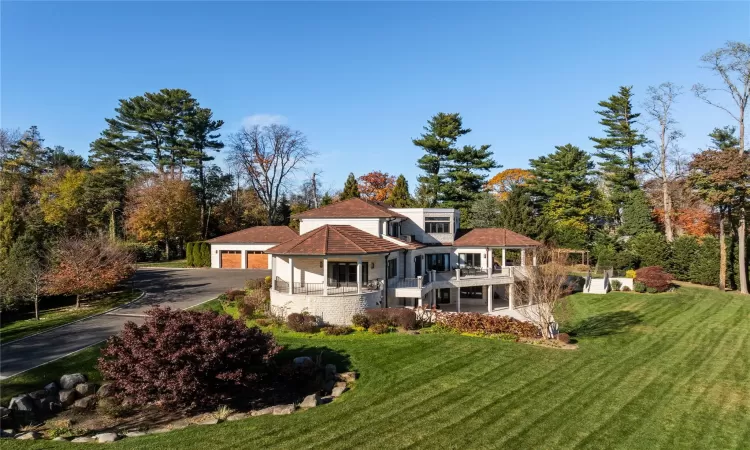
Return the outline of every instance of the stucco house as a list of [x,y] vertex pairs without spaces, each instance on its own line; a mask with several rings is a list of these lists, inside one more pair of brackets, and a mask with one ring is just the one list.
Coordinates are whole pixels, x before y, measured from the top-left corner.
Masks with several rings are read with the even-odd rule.
[[265,251],[279,244],[298,237],[298,233],[286,226],[256,226],[214,238],[208,241],[211,247],[211,267],[229,269],[271,269],[271,256],[265,253]]
[[[355,198],[301,213],[294,217],[300,221],[300,235],[265,250],[269,254],[272,273],[271,305],[288,313],[307,311],[329,324],[350,324],[352,315],[369,308],[433,306],[450,311],[473,311],[516,316],[514,301],[514,283],[527,263],[536,264],[535,250],[541,243],[503,228],[462,229],[460,225],[460,211],[449,208],[392,208],[380,203]],[[514,267],[505,256],[510,249],[521,258]]]

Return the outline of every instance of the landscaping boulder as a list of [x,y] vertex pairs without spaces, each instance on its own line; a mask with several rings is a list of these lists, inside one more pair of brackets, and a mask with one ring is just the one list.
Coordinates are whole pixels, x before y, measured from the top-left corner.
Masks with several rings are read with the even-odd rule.
[[9,404],[9,408],[12,410],[21,411],[33,412],[35,404],[32,398],[28,395],[21,395],[12,398]]
[[22,440],[37,440],[42,438],[41,434],[37,432],[33,431],[29,432],[28,432],[18,435],[15,439]]
[[285,415],[293,413],[295,410],[295,405],[293,404],[289,404],[287,405],[281,405],[275,406],[274,405],[272,414],[275,415]]
[[329,380],[324,384],[323,391],[326,392],[331,392],[334,387],[336,383],[336,381],[334,380]]
[[146,433],[141,431],[130,431],[125,433],[125,436],[129,438],[134,437],[146,436]]
[[99,443],[107,443],[114,442],[119,439],[119,436],[115,433],[102,433],[94,435],[94,439]]
[[251,415],[247,413],[235,413],[229,416],[228,416],[226,420],[229,421],[233,421],[242,420],[247,418]]
[[94,438],[85,436],[83,437],[79,437],[75,438],[70,441],[72,443],[95,443],[97,442]]
[[11,420],[11,410],[8,408],[4,407],[0,407],[0,423],[4,423]]
[[199,421],[195,422],[196,425],[214,425],[219,423],[219,421],[216,417],[208,416]]
[[53,438],[52,441],[68,441],[68,438],[60,436]]
[[42,399],[35,402],[39,410],[43,414],[52,414],[60,412],[62,409],[62,405],[58,402],[56,398],[47,397],[47,398]]
[[273,413],[274,407],[272,406],[268,407],[258,410],[251,411],[251,416],[258,416],[262,415],[271,414]]
[[75,401],[73,405],[74,408],[83,409],[88,409],[93,407],[96,403],[96,397],[92,395],[80,399]]
[[77,397],[77,391],[73,389],[69,389],[67,390],[63,390],[59,391],[58,395],[59,403],[64,407],[68,407],[72,405],[75,401]]
[[81,383],[75,386],[75,390],[79,393],[81,397],[85,397],[96,394],[97,390],[97,385],[93,383]]
[[301,408],[312,408],[318,406],[320,403],[320,396],[317,394],[311,394],[304,398],[304,399],[300,405]]
[[112,395],[112,390],[111,383],[103,383],[99,388],[96,393],[97,396],[101,398],[108,397]]
[[31,392],[27,395],[30,397],[34,400],[40,400],[45,398],[48,396],[48,392],[45,390],[39,390]]
[[74,374],[66,374],[61,377],[59,382],[60,388],[64,390],[76,388],[74,387],[79,384],[87,382],[85,375],[78,373]]
[[48,392],[50,394],[56,394],[59,392],[59,388],[55,382],[52,382],[44,386],[44,390]]
[[[340,382],[336,384],[331,392],[331,396],[335,398],[338,397],[344,393],[347,389],[346,383]],[[343,383],[343,385],[340,384]]]
[[302,357],[298,357],[294,358],[293,363],[295,368],[311,367],[315,365],[313,361],[310,357],[306,356],[300,356]]
[[342,373],[338,374],[338,379],[345,382],[353,382],[356,380],[357,376],[356,372],[344,372],[346,373]]
[[0,430],[0,438],[12,438],[14,437],[14,433],[12,429],[8,429],[6,430]]
[[335,365],[333,364],[327,364],[325,367],[325,379],[328,380],[333,380],[336,378],[337,370]]

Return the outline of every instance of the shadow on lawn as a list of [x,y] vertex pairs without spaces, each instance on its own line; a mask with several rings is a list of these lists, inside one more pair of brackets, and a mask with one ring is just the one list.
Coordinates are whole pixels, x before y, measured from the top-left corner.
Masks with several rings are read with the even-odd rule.
[[641,321],[640,317],[632,311],[616,311],[593,316],[585,319],[577,323],[570,329],[569,334],[577,338],[586,337],[600,337],[622,332],[627,328],[639,324]]

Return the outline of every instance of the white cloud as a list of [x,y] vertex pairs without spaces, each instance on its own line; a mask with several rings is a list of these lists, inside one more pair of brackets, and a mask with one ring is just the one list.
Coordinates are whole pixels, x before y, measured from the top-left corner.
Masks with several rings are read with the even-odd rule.
[[261,126],[265,126],[273,124],[277,124],[282,125],[287,123],[287,117],[277,114],[267,114],[256,114],[244,117],[242,120],[242,126],[245,127]]

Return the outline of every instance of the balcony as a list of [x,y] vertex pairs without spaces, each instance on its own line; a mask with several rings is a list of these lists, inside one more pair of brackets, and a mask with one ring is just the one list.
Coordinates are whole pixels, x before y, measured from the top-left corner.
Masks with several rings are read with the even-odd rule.
[[[321,296],[350,295],[358,293],[357,282],[341,282],[329,283],[327,287],[324,283],[293,282],[292,294],[302,295]],[[363,293],[379,291],[382,287],[383,283],[381,279],[374,279],[363,282],[359,292]],[[290,293],[289,288],[289,282],[277,276],[275,280],[275,291],[286,294]]]
[[420,298],[432,289],[461,287],[466,286],[480,286],[494,284],[507,284],[513,282],[515,273],[523,268],[508,266],[490,271],[484,268],[473,268],[467,267],[444,272],[427,272],[424,277],[389,279],[388,284],[389,290],[393,288],[395,297]]

